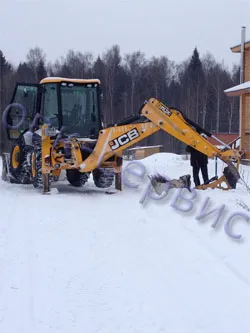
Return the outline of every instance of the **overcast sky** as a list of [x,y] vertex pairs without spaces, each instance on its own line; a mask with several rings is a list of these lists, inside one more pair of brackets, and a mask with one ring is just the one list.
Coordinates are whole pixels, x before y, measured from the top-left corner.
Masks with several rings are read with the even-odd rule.
[[0,47],[8,60],[15,64],[24,60],[29,49],[36,46],[42,47],[47,56],[47,60],[52,61],[66,53],[68,49],[84,52],[91,52],[96,56],[115,44],[119,44],[122,54],[139,50],[145,53],[146,57],[166,55],[170,60],[180,62],[190,56],[196,45],[201,56],[208,51],[213,54],[218,61],[223,61],[231,68],[233,63],[239,63],[240,56],[231,52],[230,47],[240,43],[241,26],[246,26],[246,37],[250,40],[250,0],[137,0],[0,0]]

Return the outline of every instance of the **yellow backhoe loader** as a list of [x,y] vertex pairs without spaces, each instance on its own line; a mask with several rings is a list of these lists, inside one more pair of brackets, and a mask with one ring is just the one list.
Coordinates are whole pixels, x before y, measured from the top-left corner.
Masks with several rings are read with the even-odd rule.
[[219,158],[227,165],[221,177],[214,177],[209,183],[199,186],[200,189],[211,188],[218,188],[225,189],[235,188],[240,177],[238,171],[241,155],[239,151],[228,147],[222,150],[211,144],[207,138],[210,134],[185,116],[180,110],[165,105],[160,101],[154,98],[145,101],[138,113],[115,124],[104,127],[102,121],[102,117],[100,105],[100,81],[96,79],[74,79],[49,77],[44,79],[38,84],[17,84],[10,104],[3,113],[3,122],[6,126],[8,137],[13,142],[11,153],[4,155],[2,178],[14,183],[32,184],[37,188],[43,188],[44,192],[49,192],[51,182],[59,177],[62,170],[66,170],[67,180],[74,186],[81,186],[86,183],[91,173],[96,186],[102,188],[109,188],[114,182],[117,189],[122,190],[121,177],[123,151],[156,132],[162,130],[188,145],[205,154],[210,158]]

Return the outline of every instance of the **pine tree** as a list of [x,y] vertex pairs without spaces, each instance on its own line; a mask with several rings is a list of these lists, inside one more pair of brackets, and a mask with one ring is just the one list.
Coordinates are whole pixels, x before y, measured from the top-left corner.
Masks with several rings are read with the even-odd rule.
[[16,74],[16,81],[20,82],[31,83],[35,83],[37,82],[35,73],[34,73],[32,68],[25,62],[21,63],[20,63],[17,69]]
[[188,108],[187,112],[193,120],[197,122],[197,123],[202,122],[202,117],[203,103],[202,96],[204,87],[205,79],[201,61],[199,55],[197,48],[195,48],[192,55],[191,59],[187,67],[186,71],[184,75],[184,82],[185,84],[184,89],[186,90],[186,94],[185,98],[187,99],[188,103]]
[[38,81],[39,81],[46,77],[47,76],[47,72],[45,68],[45,65],[43,60],[40,60],[36,68],[36,72]]
[[7,100],[6,93],[6,89],[4,89],[7,80],[5,79],[7,75],[11,70],[11,65],[7,62],[5,57],[2,51],[0,49],[0,154],[2,154],[4,150],[4,133],[2,125],[2,116],[3,108],[6,103],[6,98]]
[[0,68],[1,72],[0,72],[3,77],[5,75],[11,70],[12,66],[6,61],[6,59],[2,51],[0,49]]
[[202,65],[197,48],[195,48],[188,67],[188,72],[193,81],[196,82],[201,78],[204,76],[203,69],[202,70]]

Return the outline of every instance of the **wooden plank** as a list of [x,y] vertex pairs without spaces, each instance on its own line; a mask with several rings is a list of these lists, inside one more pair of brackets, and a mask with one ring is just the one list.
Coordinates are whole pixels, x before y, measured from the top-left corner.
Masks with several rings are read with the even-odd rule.
[[249,81],[250,79],[250,49],[246,49],[248,50],[245,50],[244,57],[244,81]]
[[242,128],[242,134],[241,132],[242,142],[241,147],[246,153],[246,154],[245,158],[249,158],[250,154],[250,108],[250,95],[249,93],[242,96],[242,108],[241,112]]

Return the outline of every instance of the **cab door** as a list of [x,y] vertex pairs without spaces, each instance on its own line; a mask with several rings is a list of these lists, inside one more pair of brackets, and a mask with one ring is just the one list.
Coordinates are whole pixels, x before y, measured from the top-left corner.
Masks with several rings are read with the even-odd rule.
[[13,96],[10,105],[6,108],[4,112],[3,123],[7,130],[8,139],[13,140],[18,139],[24,132],[28,130],[33,120],[36,113],[39,112],[39,93],[38,95],[39,88],[39,84],[26,84],[18,83],[15,88]]

